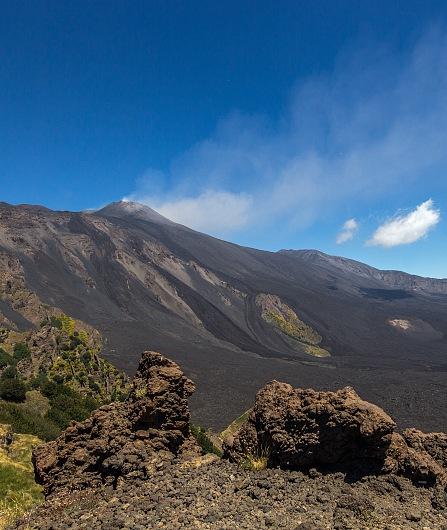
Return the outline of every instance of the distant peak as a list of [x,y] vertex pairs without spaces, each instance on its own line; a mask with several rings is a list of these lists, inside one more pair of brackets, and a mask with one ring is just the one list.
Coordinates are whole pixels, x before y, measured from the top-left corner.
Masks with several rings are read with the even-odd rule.
[[298,255],[307,258],[329,258],[330,256],[326,254],[321,251],[314,249],[282,249],[277,252],[283,254],[287,254]]
[[125,218],[130,217],[152,222],[167,224],[172,224],[172,221],[163,216],[148,206],[144,204],[124,199],[109,204],[101,209],[95,212],[98,215],[109,217]]

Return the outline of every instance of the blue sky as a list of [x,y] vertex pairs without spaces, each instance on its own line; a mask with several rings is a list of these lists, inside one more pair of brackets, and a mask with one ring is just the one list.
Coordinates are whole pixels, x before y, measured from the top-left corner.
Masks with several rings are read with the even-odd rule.
[[37,203],[56,209],[82,210],[125,198],[145,202],[178,222],[241,244],[273,250],[281,248],[313,248],[362,260],[378,267],[399,269],[424,275],[447,277],[447,7],[444,1],[249,1],[228,2],[168,1],[37,1],[30,2],[0,1],[0,200],[13,203]]

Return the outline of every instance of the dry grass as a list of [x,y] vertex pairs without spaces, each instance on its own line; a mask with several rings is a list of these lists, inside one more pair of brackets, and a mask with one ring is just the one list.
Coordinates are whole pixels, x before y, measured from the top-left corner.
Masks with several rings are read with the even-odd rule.
[[269,443],[264,441],[259,444],[255,452],[256,453],[250,453],[245,455],[240,465],[245,469],[255,471],[260,471],[268,468],[271,452],[271,447]]
[[[31,435],[15,435],[15,439],[8,452],[2,445],[0,448],[0,529],[4,529],[16,519],[28,510],[33,506],[43,501],[42,488],[35,483],[31,459],[32,448],[42,441]],[[4,435],[8,429],[6,425],[0,425],[0,439],[2,440]]]
[[246,455],[242,461],[241,466],[245,469],[254,471],[258,471],[262,470],[267,469],[268,465],[268,456]]

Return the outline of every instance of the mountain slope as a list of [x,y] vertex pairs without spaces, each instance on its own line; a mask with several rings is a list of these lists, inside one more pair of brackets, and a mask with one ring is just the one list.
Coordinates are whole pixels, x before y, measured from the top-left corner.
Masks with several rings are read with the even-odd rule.
[[114,203],[94,213],[54,212],[41,207],[0,205],[0,309],[4,321],[21,329],[37,324],[40,306],[51,305],[97,328],[104,337],[107,356],[119,367],[132,372],[142,349],[155,349],[170,355],[198,382],[198,392],[191,405],[199,422],[220,427],[245,410],[255,389],[271,379],[281,378],[300,386],[331,387],[352,383],[368,398],[391,410],[404,426],[410,423],[427,429],[447,428],[447,416],[442,403],[447,387],[445,374],[447,370],[447,306],[446,281],[419,278],[391,271],[378,271],[365,265],[313,251],[284,251],[273,253],[246,248],[207,236],[165,219],[151,209],[133,202]]

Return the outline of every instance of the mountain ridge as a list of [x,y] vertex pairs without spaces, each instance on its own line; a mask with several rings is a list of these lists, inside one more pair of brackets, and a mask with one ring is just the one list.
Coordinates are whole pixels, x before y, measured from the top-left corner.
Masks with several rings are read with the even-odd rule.
[[417,275],[402,271],[391,269],[380,269],[356,260],[349,258],[327,254],[318,250],[310,249],[305,249],[301,250],[295,249],[281,249],[279,253],[290,255],[316,263],[329,263],[339,268],[356,274],[374,278],[383,281],[391,287],[401,287],[414,290],[427,290],[430,292],[447,293],[447,278],[435,278]]
[[[104,339],[105,355],[119,368],[131,373],[136,369],[135,351],[151,349],[171,355],[197,382],[199,390],[193,398],[192,410],[202,424],[222,427],[248,408],[249,396],[270,379],[281,378],[295,384],[326,389],[352,383],[368,398],[391,411],[405,425],[412,424],[432,430],[447,424],[447,416],[439,396],[447,390],[444,374],[447,369],[447,298],[443,292],[430,292],[421,286],[401,285],[398,277],[392,285],[376,275],[355,273],[345,265],[341,268],[318,253],[318,262],[312,262],[295,252],[268,252],[236,245],[164,220],[155,216],[130,215],[122,202],[108,212],[58,212],[36,207],[12,206],[2,203],[0,207],[0,298],[13,327],[22,316],[31,327],[33,315],[42,304],[57,308],[99,330]],[[437,411],[427,418],[426,409]]]

